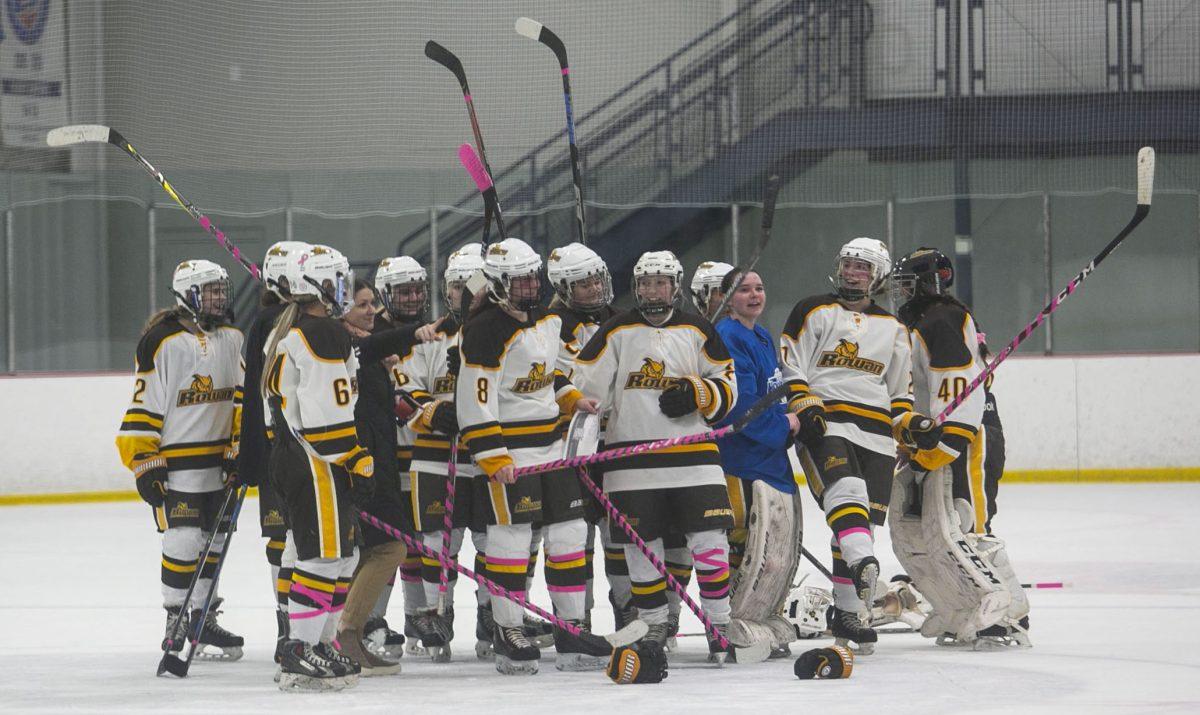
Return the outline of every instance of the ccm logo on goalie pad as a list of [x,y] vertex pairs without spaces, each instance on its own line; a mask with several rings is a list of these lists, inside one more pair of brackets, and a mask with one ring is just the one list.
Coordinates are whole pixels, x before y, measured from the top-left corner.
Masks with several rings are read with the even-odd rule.
[[[973,549],[964,540],[960,539],[955,542],[957,547],[962,551],[963,555],[973,563],[980,573],[987,577],[992,585],[1001,585],[1001,581],[997,578]],[[969,580],[973,580],[972,576],[960,562],[952,554],[948,554],[962,573]]]

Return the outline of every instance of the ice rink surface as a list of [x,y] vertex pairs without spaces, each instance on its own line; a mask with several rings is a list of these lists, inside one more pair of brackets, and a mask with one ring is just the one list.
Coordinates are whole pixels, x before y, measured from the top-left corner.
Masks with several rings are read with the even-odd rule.
[[[1032,591],[1032,650],[969,652],[939,647],[915,635],[882,635],[875,655],[857,659],[851,680],[799,681],[792,674],[792,659],[718,669],[705,663],[705,639],[682,637],[667,680],[658,685],[617,687],[600,673],[560,673],[554,669],[553,650],[545,651],[538,676],[507,678],[473,656],[475,597],[464,579],[456,592],[455,662],[439,665],[407,656],[400,676],[363,679],[356,689],[331,694],[283,694],[272,684],[275,627],[270,580],[256,523],[257,503],[248,499],[221,584],[226,601],[222,623],[247,639],[246,657],[235,663],[194,662],[187,680],[154,677],[164,620],[159,593],[159,545],[147,507],[139,503],[0,508],[1,563],[6,580],[0,600],[0,712],[56,712],[259,713],[298,708],[319,708],[324,712],[490,712],[824,713],[1101,712],[1200,712],[1200,569],[1194,521],[1200,510],[1200,484],[1005,484],[994,528],[1006,540],[1018,574],[1024,581],[1065,581],[1067,589]],[[828,557],[828,531],[807,499],[805,544],[818,555]],[[899,570],[885,533],[876,547],[887,577]],[[596,631],[607,632],[613,621],[607,605],[595,611]],[[402,624],[402,603],[398,587],[389,613],[393,626]],[[686,612],[682,632],[698,633],[700,624]],[[606,587],[597,561],[598,603],[605,603]],[[794,654],[832,641],[794,642]],[[538,587],[533,599],[548,606],[545,589]],[[817,573],[807,583],[828,586]]]

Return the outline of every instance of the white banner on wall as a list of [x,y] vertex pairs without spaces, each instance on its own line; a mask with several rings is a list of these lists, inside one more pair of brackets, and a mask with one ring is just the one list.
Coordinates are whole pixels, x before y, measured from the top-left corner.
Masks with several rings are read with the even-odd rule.
[[45,148],[44,137],[48,130],[69,123],[68,116],[65,14],[64,4],[61,0],[2,0],[0,7],[0,115],[4,145]]

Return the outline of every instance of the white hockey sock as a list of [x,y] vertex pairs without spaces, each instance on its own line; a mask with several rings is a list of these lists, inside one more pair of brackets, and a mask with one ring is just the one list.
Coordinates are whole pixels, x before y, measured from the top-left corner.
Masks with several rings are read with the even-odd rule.
[[569,620],[581,620],[584,615],[586,580],[586,566],[585,543],[587,532],[587,524],[578,518],[568,521],[544,526],[547,587],[555,610],[560,617]]
[[[436,559],[431,560],[423,556],[423,565],[434,564],[438,565],[422,569],[423,585],[426,603],[436,604],[440,595],[440,562]],[[422,542],[425,546],[439,555],[443,547],[443,531],[421,534]],[[464,530],[460,528],[454,528],[451,532],[450,557],[457,559],[462,545]],[[452,593],[455,583],[456,572],[451,568],[448,577],[449,603],[452,603]]]
[[289,595],[289,614],[290,636],[313,645],[320,642],[332,609],[337,580],[342,570],[343,559],[337,558],[298,559],[294,569],[292,585]]
[[[532,534],[532,527],[528,524],[512,525],[489,525],[487,533],[487,562],[489,578],[504,588],[517,594],[524,595]],[[498,624],[507,627],[517,627],[523,624],[523,608],[507,598],[498,597],[492,599],[494,621]]]

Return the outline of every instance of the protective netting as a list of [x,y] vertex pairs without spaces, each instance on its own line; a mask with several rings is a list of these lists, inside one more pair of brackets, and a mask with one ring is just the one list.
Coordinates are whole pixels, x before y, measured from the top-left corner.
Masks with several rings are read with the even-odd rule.
[[[764,177],[776,172],[784,182],[768,277],[820,285],[834,248],[852,235],[884,236],[897,253],[932,241],[975,262],[966,274],[1004,327],[1017,326],[1059,281],[1079,269],[1094,242],[1110,235],[1108,207],[1123,216],[1134,184],[1133,155],[1141,144],[1157,147],[1160,204],[1151,220],[1179,246],[1158,245],[1143,267],[1170,256],[1186,284],[1170,322],[1195,314],[1200,130],[1200,0],[915,0],[899,3],[852,0],[696,0],[655,3],[467,0],[451,3],[239,1],[88,2],[84,0],[9,0],[3,7],[0,206],[6,221],[4,343],[8,369],[122,366],[146,310],[166,304],[165,278],[179,258],[222,254],[125,155],[103,144],[56,150],[38,145],[45,130],[59,123],[104,123],[118,129],[251,256],[283,237],[333,243],[363,265],[401,250],[429,262],[435,237],[439,257],[479,234],[482,205],[455,157],[458,145],[473,140],[461,94],[452,74],[423,55],[425,41],[435,39],[460,57],[466,69],[511,232],[545,249],[574,239],[573,198],[559,70],[550,50],[512,30],[520,15],[540,20],[562,37],[568,49],[591,241],[623,277],[636,254],[651,247],[674,247],[691,261],[749,254]],[[1173,332],[1134,330],[1117,344],[1080,337],[1054,349],[1197,349],[1200,331],[1195,319]],[[69,281],[76,295],[23,304],[33,287]],[[741,206],[740,247],[734,249],[730,215]],[[63,322],[83,304],[92,314]],[[772,306],[772,320],[782,323],[782,304]]]

